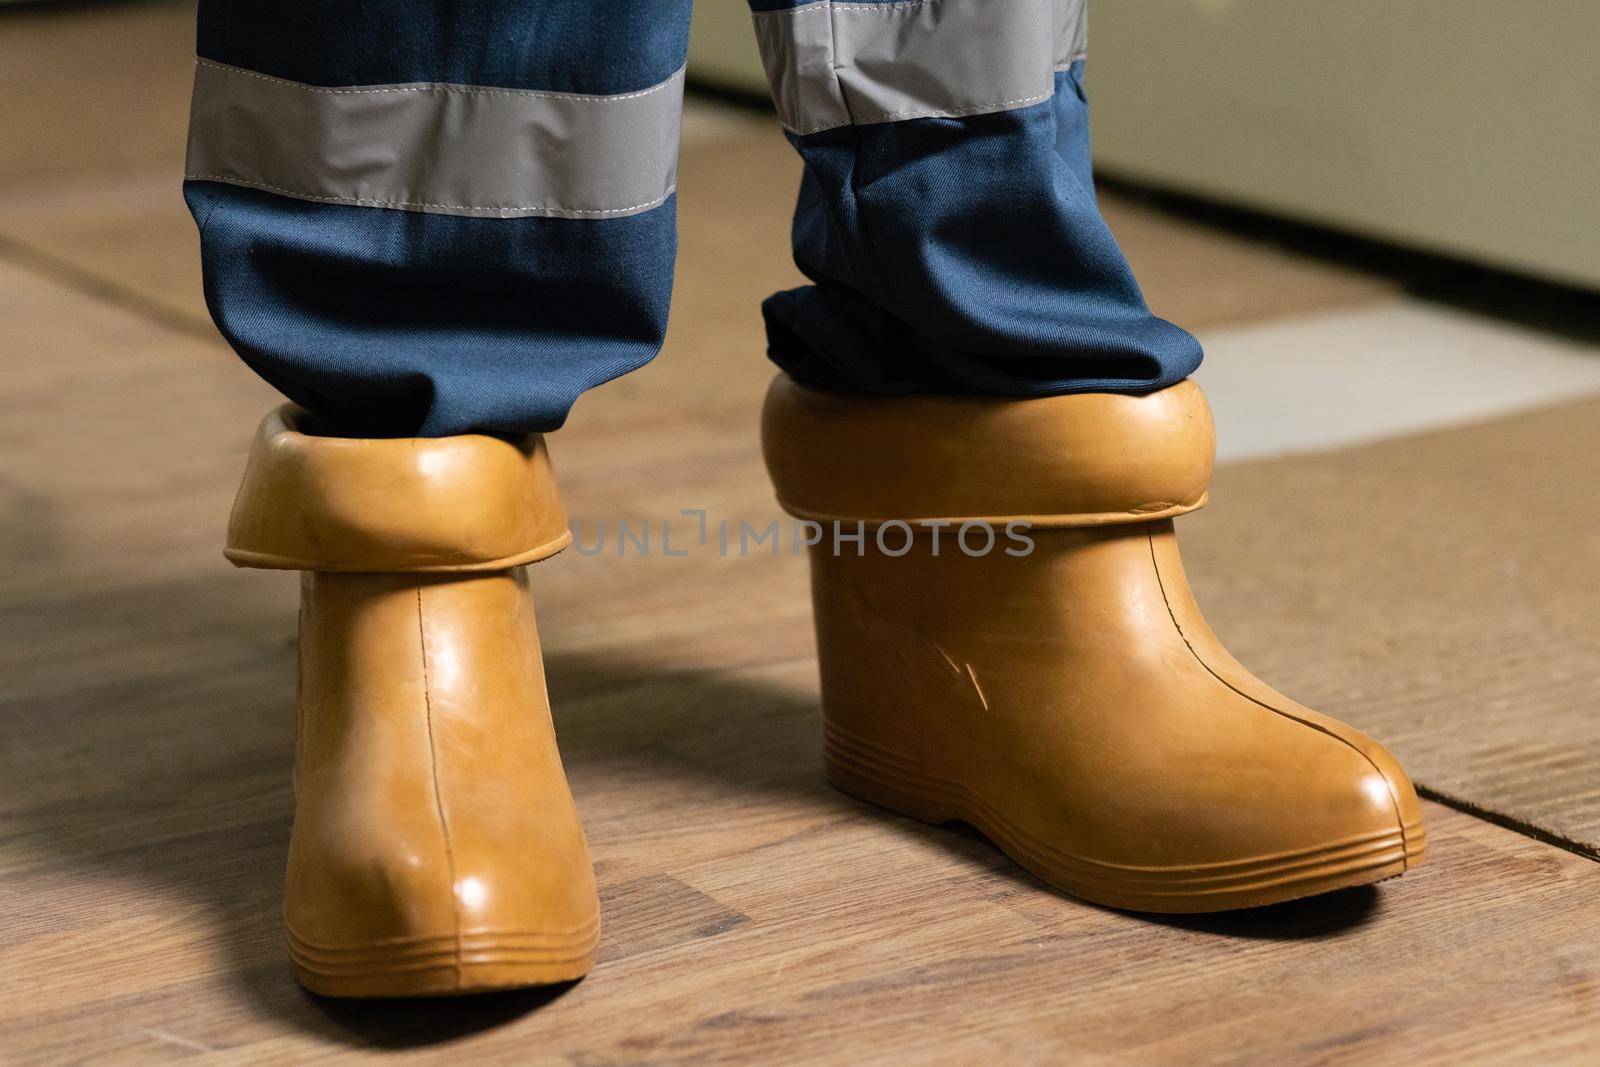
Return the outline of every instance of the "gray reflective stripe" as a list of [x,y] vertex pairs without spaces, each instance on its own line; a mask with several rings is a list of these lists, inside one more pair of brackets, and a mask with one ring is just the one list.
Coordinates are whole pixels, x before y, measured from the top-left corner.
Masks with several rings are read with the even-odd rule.
[[1063,70],[1075,62],[1085,58],[1087,50],[1087,0],[1055,0],[1055,13],[1056,45],[1053,70]]
[[601,218],[639,213],[660,205],[675,189],[684,71],[639,92],[600,96],[427,83],[340,88],[309,86],[199,59],[191,112],[186,178],[226,182],[308,200],[467,216]]
[[873,4],[821,1],[794,8],[753,14],[757,38],[782,124],[793,133],[806,134],[850,124],[868,124],[913,118],[975,115],[1026,106],[1050,98],[1054,72],[1083,55],[1086,0],[919,0]]

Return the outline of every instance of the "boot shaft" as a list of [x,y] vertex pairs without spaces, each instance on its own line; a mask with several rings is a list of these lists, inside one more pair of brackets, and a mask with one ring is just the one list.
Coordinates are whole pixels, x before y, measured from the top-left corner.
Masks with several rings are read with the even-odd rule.
[[[425,765],[433,748],[446,760],[494,762],[518,747],[555,751],[540,645],[526,568],[505,571],[437,574],[304,572],[301,587],[296,773],[316,776],[331,767]],[[552,769],[524,765],[523,771]]]

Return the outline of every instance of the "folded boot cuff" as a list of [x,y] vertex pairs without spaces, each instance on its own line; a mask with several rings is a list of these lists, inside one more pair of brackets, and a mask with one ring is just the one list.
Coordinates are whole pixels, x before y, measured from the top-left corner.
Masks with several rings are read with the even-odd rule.
[[890,521],[1025,521],[1037,526],[1086,526],[1141,522],[1186,513],[1204,505],[1214,465],[1215,439],[1209,405],[1192,379],[1146,395],[1087,393],[1032,399],[924,395],[888,398],[816,389],[780,374],[768,389],[762,423],[763,451],[781,506],[800,518],[878,523]]
[[541,435],[512,440],[477,434],[437,438],[360,439],[317,435],[310,414],[287,404],[269,413],[258,430],[230,519],[225,555],[238,566],[325,571],[412,572],[490,571],[530,563],[560,551],[572,539]]

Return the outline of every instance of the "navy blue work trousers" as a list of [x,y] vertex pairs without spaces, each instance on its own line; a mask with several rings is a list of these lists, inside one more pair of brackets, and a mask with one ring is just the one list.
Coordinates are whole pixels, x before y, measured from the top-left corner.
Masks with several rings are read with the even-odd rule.
[[[185,195],[201,231],[206,296],[216,323],[244,361],[275,387],[344,435],[421,436],[556,429],[582,391],[646,364],[662,343],[674,271],[676,162],[691,0],[202,0]],[[1190,334],[1151,314],[1094,201],[1083,77],[1085,0],[751,0],[751,15],[780,121],[805,164],[792,231],[794,259],[812,284],[773,295],[762,304],[770,358],[798,380],[885,396],[927,392],[1028,397],[1087,391],[1150,392],[1188,377],[1202,355]]]

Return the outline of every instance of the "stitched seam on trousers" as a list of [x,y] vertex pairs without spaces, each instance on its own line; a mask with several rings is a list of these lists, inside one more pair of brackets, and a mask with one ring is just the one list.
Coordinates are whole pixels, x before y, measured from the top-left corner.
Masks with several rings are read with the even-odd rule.
[[456,867],[442,793],[440,788],[438,750],[434,735],[427,647],[423,610],[422,579],[419,575],[416,586],[416,597],[426,722],[429,747],[431,775],[437,811],[446,857],[454,931],[454,966],[456,987],[460,988],[462,975],[462,951],[460,907],[456,889]]
[[686,67],[681,67],[662,82],[642,90],[619,94],[586,94],[486,87],[447,83],[340,88],[317,86],[265,74],[197,57],[195,64],[231,74],[282,85],[315,94],[328,95],[354,95],[412,93],[423,93],[561,100],[582,103],[610,103],[637,99],[662,91],[686,75]]
[[792,17],[823,11],[850,11],[880,13],[888,13],[921,7],[936,0],[906,0],[902,2],[878,4],[848,4],[832,3],[827,0],[794,8],[763,11],[751,13],[754,18]]
[[999,109],[1023,106],[1043,101],[1053,96],[1053,88],[1048,91],[1034,96],[974,105],[957,109],[914,109],[898,112],[888,112],[854,116],[849,123],[828,123],[804,129],[785,128],[798,136],[802,136],[848,125],[860,125],[914,118],[954,118],[995,111]]
[[1156,555],[1152,530],[1147,526],[1147,537],[1154,573],[1172,622],[1193,657],[1211,676],[1226,688],[1243,698],[1272,713],[1313,729],[1343,744],[1363,759],[1384,782],[1400,833],[1402,856],[1408,855],[1404,817],[1400,810],[1399,801],[1388,778],[1367,753],[1340,735],[1316,723],[1308,721],[1280,708],[1275,707],[1241,690],[1226,680],[1198,653],[1178,619],[1170,599],[1167,594],[1161,568]]
[[374,198],[340,197],[312,193],[228,175],[197,174],[185,173],[185,180],[216,181],[283,194],[311,201],[376,207],[413,208],[491,212],[546,212],[559,215],[594,217],[632,213],[660,205],[676,192],[676,184],[671,185],[660,197],[634,205],[608,209],[577,209],[543,205],[459,205],[418,201],[385,200]]

